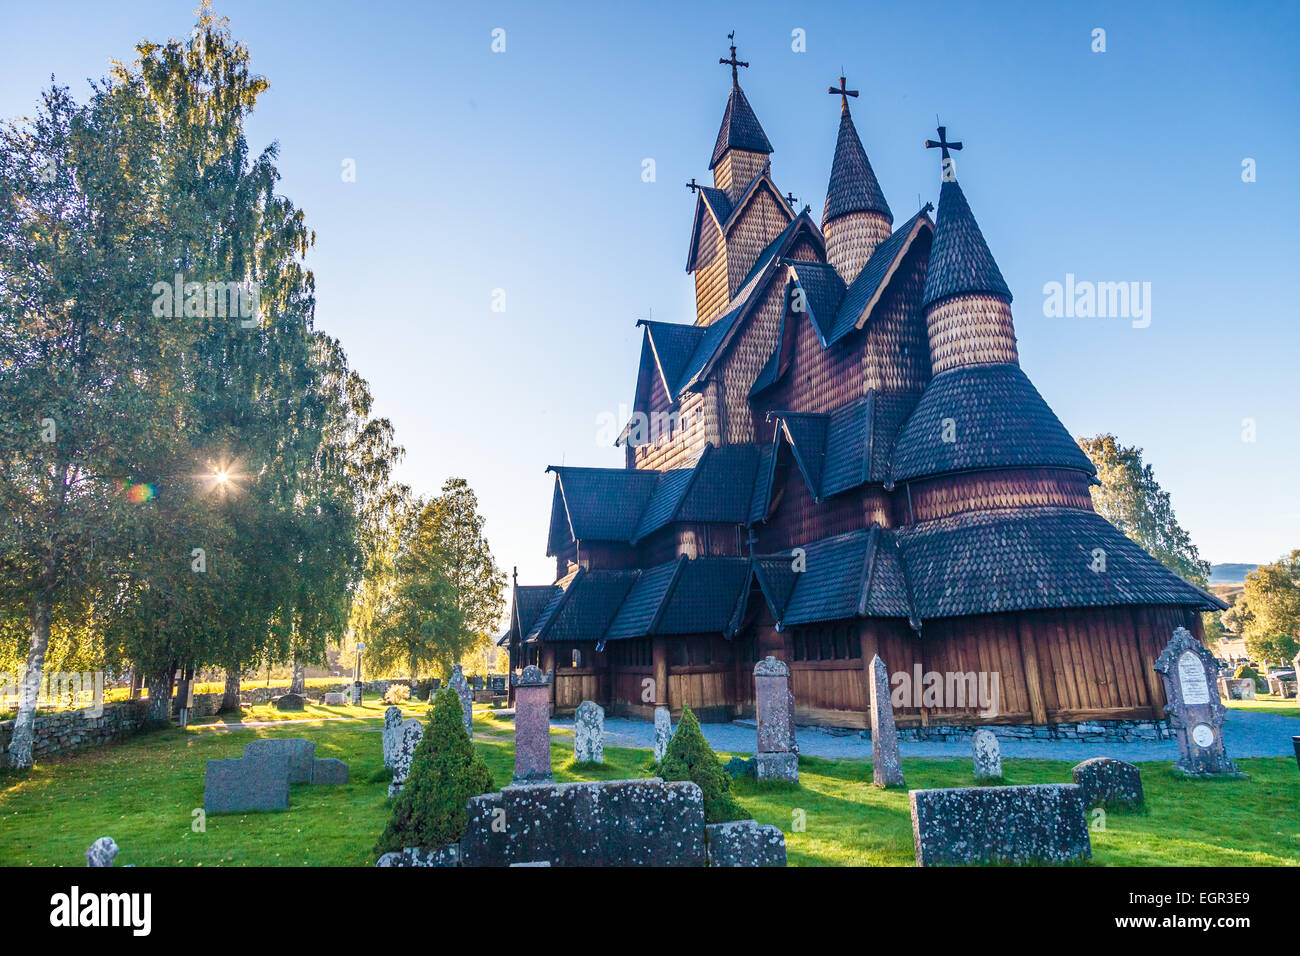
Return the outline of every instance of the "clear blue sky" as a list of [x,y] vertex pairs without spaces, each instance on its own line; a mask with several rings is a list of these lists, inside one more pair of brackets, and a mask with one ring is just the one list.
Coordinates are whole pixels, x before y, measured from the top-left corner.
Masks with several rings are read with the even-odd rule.
[[[318,325],[340,338],[409,452],[402,474],[419,492],[434,493],[448,475],[465,475],[479,494],[497,561],[532,584],[551,580],[554,564],[544,557],[551,488],[547,463],[620,466],[621,452],[597,441],[597,416],[631,403],[640,341],[635,318],[691,321],[694,295],[684,264],[694,200],[681,183],[703,180],[728,89],[725,33],[736,29],[745,90],[774,147],[774,179],[820,214],[837,127],[838,102],[824,92],[843,70],[863,94],[853,105],[857,125],[898,222],[939,193],[938,157],[920,147],[938,112],[967,149],[958,157],[961,183],[1012,291],[1023,366],[1073,434],[1108,432],[1142,448],[1203,555],[1214,561],[1267,561],[1300,544],[1300,335],[1296,305],[1300,8],[1296,3],[913,3],[576,5],[217,1],[270,85],[249,128],[254,147],[279,140],[284,188],[317,232]],[[196,1],[20,3],[4,0],[0,41],[0,116],[29,114],[51,73],[80,95],[139,39],[189,35]],[[1042,286],[1071,274],[1096,281],[1150,281],[1153,322],[1142,330],[1121,319],[1045,319]],[[1241,182],[1242,158],[1257,160],[1258,182]],[[1093,28],[1106,29],[1107,52],[1090,52]],[[506,52],[491,52],[491,30],[506,30]],[[356,183],[340,181],[344,158],[356,160]],[[642,159],[656,160],[657,182],[642,182]],[[1242,419],[1256,420],[1257,441],[1242,442]],[[792,52],[793,29],[805,30],[807,52]],[[495,288],[505,289],[505,313],[490,310]]]

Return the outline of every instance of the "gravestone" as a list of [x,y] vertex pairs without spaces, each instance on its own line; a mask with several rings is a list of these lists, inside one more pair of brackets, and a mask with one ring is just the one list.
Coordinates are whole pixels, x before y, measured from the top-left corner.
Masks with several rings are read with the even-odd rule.
[[333,758],[318,758],[313,761],[311,783],[315,785],[337,785],[346,784],[348,779],[348,764],[341,760]]
[[383,854],[376,862],[376,867],[456,867],[460,865],[460,846],[454,843],[443,846],[429,848],[407,847],[400,851],[395,851]]
[[901,786],[905,783],[902,771],[887,669],[879,654],[872,658],[869,687],[872,749],[873,782],[877,787]]
[[654,713],[653,750],[653,757],[656,764],[662,762],[672,735],[670,711],[665,707],[656,707]]
[[415,751],[423,737],[423,727],[418,720],[411,718],[403,723],[401,740],[394,754],[393,780],[388,789],[388,796],[391,800],[399,795],[410,772],[410,767]]
[[115,858],[119,852],[119,848],[113,839],[109,837],[100,837],[86,850],[85,855],[88,867],[113,867]]
[[535,665],[530,665],[523,670],[517,685],[515,712],[515,760],[513,781],[517,784],[545,782],[552,779],[550,756],[550,678]]
[[914,790],[909,793],[917,865],[1028,864],[1067,863],[1091,858],[1091,848],[1081,788],[1073,784],[1030,785]]
[[403,718],[401,709],[394,705],[387,708],[385,712],[382,740],[384,767],[393,770],[395,756],[401,742]]
[[976,780],[999,779],[1003,777],[999,741],[992,731],[982,727],[976,731],[972,738],[972,746],[974,761],[974,775]]
[[1097,757],[1083,761],[1072,768],[1073,781],[1080,787],[1085,806],[1089,808],[1099,806],[1109,809],[1137,810],[1145,803],[1140,771],[1135,765],[1109,757]]
[[1219,667],[1213,654],[1191,635],[1187,628],[1179,627],[1153,666],[1162,678],[1168,702],[1165,709],[1178,742],[1180,756],[1174,767],[1175,771],[1190,777],[1224,777],[1248,779],[1226,753],[1222,735],[1222,726],[1226,711],[1217,693],[1210,693]]
[[575,711],[574,746],[574,760],[579,763],[603,763],[603,729],[604,709],[592,701],[583,701]]
[[363,684],[358,681],[351,684],[351,701],[353,706],[362,706],[363,702]]
[[472,738],[473,734],[472,725],[472,715],[473,693],[463,674],[461,667],[458,663],[454,668],[448,685],[459,697],[461,704],[466,732]]
[[758,780],[782,780],[798,783],[798,760],[794,734],[792,695],[789,688],[789,669],[786,663],[768,655],[754,667],[755,691],[755,707],[757,731],[756,774]]
[[786,863],[786,846],[784,834],[777,826],[762,825],[752,820],[743,820],[706,825],[707,865],[717,867],[784,867]]
[[328,692],[324,695],[323,702],[325,706],[346,706],[348,702],[348,694],[341,692]]
[[264,754],[250,757],[207,761],[205,775],[204,808],[207,813],[217,813],[287,809],[289,804],[288,764],[285,756]]
[[299,711],[303,710],[306,703],[306,698],[300,694],[292,693],[287,693],[273,698],[272,703],[278,710],[285,711]]
[[289,783],[308,783],[312,781],[313,762],[315,758],[315,745],[313,741],[301,738],[269,738],[251,741],[246,745],[243,752],[244,758],[255,758],[278,759],[285,762],[287,769],[287,778]]

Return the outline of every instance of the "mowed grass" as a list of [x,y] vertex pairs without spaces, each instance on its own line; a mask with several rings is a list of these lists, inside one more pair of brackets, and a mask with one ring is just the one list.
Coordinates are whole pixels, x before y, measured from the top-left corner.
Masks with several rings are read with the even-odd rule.
[[[84,851],[98,836],[112,836],[122,849],[118,864],[201,866],[319,865],[362,866],[374,863],[373,845],[389,815],[381,743],[383,704],[366,704],[371,717],[237,730],[169,729],[41,763],[27,776],[0,772],[0,865],[84,865]],[[1300,774],[1291,758],[1239,760],[1251,781],[1192,782],[1173,776],[1170,762],[1142,764],[1148,809],[1140,813],[1108,813],[1105,832],[1092,832],[1094,865],[1300,866]],[[871,784],[871,762],[803,757],[798,787],[736,782],[737,798],[756,819],[785,831],[791,865],[903,866],[914,862],[907,789],[880,791]],[[205,832],[193,832],[194,810],[202,806],[205,760],[239,756],[249,739],[297,735],[315,740],[317,757],[336,757],[350,763],[349,784],[333,787],[292,786],[290,811],[208,816]],[[647,777],[649,751],[607,746],[603,768],[573,766],[571,731],[552,731],[552,763],[557,781]],[[481,707],[475,712],[475,741],[499,786],[509,781],[513,766],[512,726]],[[904,758],[903,767],[910,789],[972,785],[969,759]],[[1006,783],[1069,782],[1071,761],[1004,760]],[[422,717],[426,705],[408,704],[405,714]],[[247,708],[246,721],[261,713],[259,708]]]
[[[1295,698],[1282,698],[1275,695],[1261,694],[1254,700],[1238,700],[1224,701],[1225,706],[1230,709],[1261,712],[1296,718],[1300,718],[1300,702]],[[1295,733],[1300,734],[1300,728],[1296,729]]]

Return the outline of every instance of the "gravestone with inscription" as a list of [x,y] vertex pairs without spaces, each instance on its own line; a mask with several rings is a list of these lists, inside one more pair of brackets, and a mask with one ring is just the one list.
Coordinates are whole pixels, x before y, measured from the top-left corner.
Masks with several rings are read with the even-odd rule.
[[514,784],[523,784],[549,782],[552,778],[550,751],[550,676],[534,665],[529,665],[522,672],[516,686]]
[[1214,687],[1218,666],[1215,656],[1185,628],[1179,627],[1153,666],[1162,678],[1168,703],[1165,709],[1178,742],[1180,755],[1174,769],[1184,775],[1194,777],[1247,777],[1227,755],[1222,736],[1222,727],[1226,711]]
[[574,760],[579,763],[603,763],[603,731],[604,709],[592,701],[583,701],[575,711],[574,742]]
[[1003,775],[999,743],[992,731],[986,728],[977,729],[972,738],[972,748],[974,760],[974,775],[976,780],[1000,779]]
[[782,780],[798,783],[798,760],[793,719],[793,700],[789,685],[789,667],[771,655],[756,664],[754,669],[755,689],[755,707],[757,731],[756,774],[758,780]]
[[872,658],[869,686],[870,693],[873,782],[877,787],[901,786],[905,783],[902,771],[887,669],[879,654]]
[[654,763],[659,763],[663,760],[672,735],[670,710],[665,707],[656,707],[654,713],[653,748]]

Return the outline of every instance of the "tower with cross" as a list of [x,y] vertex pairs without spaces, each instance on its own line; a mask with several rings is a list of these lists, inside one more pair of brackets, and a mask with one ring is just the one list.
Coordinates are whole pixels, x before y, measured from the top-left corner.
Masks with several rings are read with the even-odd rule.
[[730,54],[729,58],[719,58],[719,65],[729,65],[731,69],[733,87],[738,87],[738,68],[741,67],[749,68],[749,63],[745,61],[741,61],[736,57],[737,49],[734,41],[735,31],[733,30],[727,35],[730,42]]
[[937,141],[928,139],[924,141],[925,148],[930,149],[937,148],[941,149],[942,175],[942,182],[956,182],[955,160],[950,156],[950,150],[960,151],[964,148],[961,141],[951,142],[946,139],[946,125],[937,125],[937,133],[939,138]]
[[846,87],[846,77],[840,75],[838,88],[834,86],[827,88],[830,95],[840,95],[842,100],[842,112],[848,112],[848,97],[858,98],[860,92],[856,90],[848,90]]
[[822,221],[828,260],[846,284],[852,283],[877,247],[891,235],[892,215],[856,130],[848,104],[850,97],[857,98],[860,91],[848,88],[846,77],[841,75],[837,86],[829,86],[827,93],[841,98],[840,125]]

